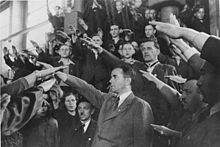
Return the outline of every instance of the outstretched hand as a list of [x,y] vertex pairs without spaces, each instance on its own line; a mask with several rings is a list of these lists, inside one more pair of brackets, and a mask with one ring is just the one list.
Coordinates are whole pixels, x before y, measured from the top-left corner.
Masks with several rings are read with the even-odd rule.
[[152,124],[150,124],[153,128],[155,130],[161,134],[162,135],[169,136],[173,134],[174,132],[178,133],[182,133],[177,131],[176,131],[164,126]]
[[36,78],[41,78],[46,76],[51,75],[58,71],[67,67],[68,66],[59,66],[61,67],[56,67],[43,70],[40,71],[36,71]]
[[143,76],[150,81],[154,82],[154,81],[158,80],[157,79],[156,75],[153,75],[152,73],[141,70],[138,70],[142,73],[142,77]]
[[149,24],[155,25],[156,29],[159,31],[164,33],[170,37],[173,38],[178,39],[176,38],[181,38],[181,33],[180,31],[181,27],[171,24],[167,23],[160,22],[154,21],[152,21],[148,23],[151,23]]
[[168,78],[173,81],[177,83],[182,84],[186,82],[186,79],[176,75],[166,75],[168,76],[164,76],[164,77]]
[[54,78],[51,79],[44,82],[39,85],[38,86],[38,87],[43,89],[44,92],[46,92],[50,90],[55,83],[56,81],[56,79]]

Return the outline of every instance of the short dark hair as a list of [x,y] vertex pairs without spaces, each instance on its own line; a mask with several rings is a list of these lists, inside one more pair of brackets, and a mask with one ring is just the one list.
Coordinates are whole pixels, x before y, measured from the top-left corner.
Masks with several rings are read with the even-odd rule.
[[141,51],[143,48],[143,44],[147,42],[154,42],[154,46],[158,49],[160,50],[160,47],[157,39],[154,35],[148,38],[143,39],[140,43],[140,47]]
[[92,110],[94,108],[93,104],[87,99],[84,97],[80,95],[79,98],[79,100],[77,102],[77,108],[79,104],[83,102],[86,102],[90,104]]
[[130,45],[134,48],[131,42],[129,41],[123,41],[125,42],[121,43],[119,49],[123,49],[124,46],[128,44],[129,45]]
[[200,9],[204,9],[205,11],[205,7],[201,5],[196,5],[193,11],[194,13],[194,14],[200,10]]
[[126,78],[131,78],[132,80],[133,81],[135,77],[136,74],[134,70],[130,65],[125,64],[121,64],[117,66],[113,69],[118,69],[116,68],[122,69],[123,73],[123,76]]
[[156,30],[156,26],[151,24],[148,22],[147,22],[144,27],[148,26],[152,26],[154,30]]

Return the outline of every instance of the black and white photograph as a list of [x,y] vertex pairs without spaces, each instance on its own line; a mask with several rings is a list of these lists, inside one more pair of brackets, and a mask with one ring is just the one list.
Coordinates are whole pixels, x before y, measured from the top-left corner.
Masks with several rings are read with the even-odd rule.
[[0,0],[0,96],[1,147],[220,147],[220,0]]

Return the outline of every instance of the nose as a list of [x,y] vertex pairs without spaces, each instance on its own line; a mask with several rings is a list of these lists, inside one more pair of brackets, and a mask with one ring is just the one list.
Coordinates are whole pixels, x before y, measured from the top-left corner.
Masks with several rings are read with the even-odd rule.
[[110,85],[112,83],[112,79],[113,79],[112,77],[109,81]]

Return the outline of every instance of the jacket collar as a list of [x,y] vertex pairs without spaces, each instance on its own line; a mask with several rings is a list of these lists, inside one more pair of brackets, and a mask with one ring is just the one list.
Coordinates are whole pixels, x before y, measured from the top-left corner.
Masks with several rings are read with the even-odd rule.
[[113,111],[113,108],[111,112],[107,114],[106,118],[103,120],[106,121],[113,118],[117,116],[126,110],[132,103],[135,97],[133,93],[131,93],[125,100],[118,108],[114,110]]

